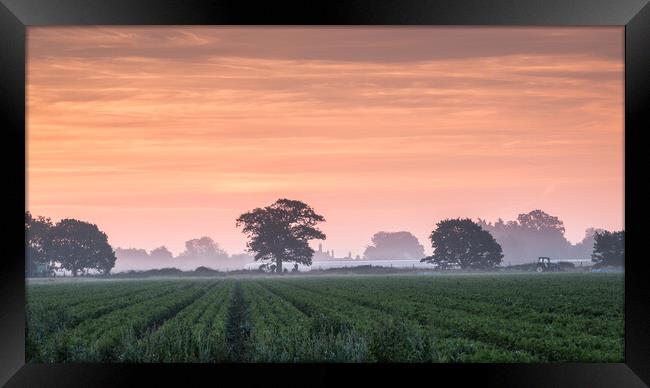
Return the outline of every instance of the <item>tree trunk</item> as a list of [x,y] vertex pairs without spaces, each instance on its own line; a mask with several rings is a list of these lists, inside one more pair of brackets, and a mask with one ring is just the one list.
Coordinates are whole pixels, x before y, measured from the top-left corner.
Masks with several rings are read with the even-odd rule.
[[282,260],[278,259],[276,262],[276,272],[282,274],[283,269],[282,266]]
[[73,277],[76,277],[77,275],[77,269],[73,269],[72,272]]

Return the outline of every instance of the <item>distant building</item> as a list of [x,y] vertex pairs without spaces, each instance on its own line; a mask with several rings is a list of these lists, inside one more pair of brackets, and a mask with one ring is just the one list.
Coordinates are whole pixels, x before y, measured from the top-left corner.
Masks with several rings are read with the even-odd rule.
[[352,254],[353,253],[349,252],[348,256],[339,258],[335,257],[334,250],[323,250],[323,246],[319,242],[318,250],[314,252],[313,261],[322,261],[345,260],[352,260]]

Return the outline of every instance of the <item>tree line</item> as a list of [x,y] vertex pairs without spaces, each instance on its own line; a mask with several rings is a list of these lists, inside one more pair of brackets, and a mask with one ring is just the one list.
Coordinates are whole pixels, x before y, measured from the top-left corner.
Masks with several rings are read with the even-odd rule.
[[565,228],[561,219],[538,209],[527,213],[519,214],[515,220],[505,221],[500,218],[493,224],[479,218],[477,222],[482,228],[490,232],[503,248],[504,260],[514,264],[529,262],[540,256],[544,256],[560,258],[589,258],[593,251],[596,232],[605,232],[601,229],[588,228],[583,239],[576,244],[571,244],[565,236]]
[[[490,224],[480,219],[476,222],[468,218],[445,219],[437,223],[429,237],[433,251],[432,256],[424,257],[424,249],[415,236],[407,232],[379,232],[372,237],[372,243],[363,254],[365,258],[399,259],[410,258],[433,264],[438,269],[493,269],[503,264],[504,250],[493,234],[507,229],[542,236],[535,241],[551,243],[564,234],[564,226],[560,220],[538,209],[529,213],[520,215],[516,222]],[[270,205],[243,213],[234,222],[247,237],[247,248],[255,261],[261,262],[260,268],[272,272],[287,272],[284,263],[293,263],[295,271],[298,264],[311,265],[314,251],[308,243],[312,240],[325,240],[326,236],[317,226],[326,219],[305,203],[297,200],[280,199]],[[64,219],[56,223],[45,217],[33,217],[26,211],[25,225],[26,235],[27,276],[33,276],[44,267],[49,271],[60,269],[71,271],[73,276],[93,270],[106,274],[114,267],[116,259],[115,252],[108,243],[107,236],[94,224],[72,219]],[[594,232],[591,258],[596,266],[622,266],[624,262],[624,231],[612,232],[599,230]],[[186,249],[179,257],[229,256],[213,241],[207,237],[186,241]],[[149,256],[172,258],[172,254],[164,246],[153,250]],[[539,256],[553,256],[547,250]],[[543,244],[537,247],[543,249]]]
[[73,276],[86,273],[91,270],[106,274],[114,267],[116,259],[115,253],[108,241],[107,235],[94,224],[74,219],[63,219],[56,223],[52,222],[50,218],[39,216],[35,218],[27,210],[25,217],[26,276],[36,276],[42,274],[51,274],[56,270],[66,270],[71,272]]
[[[325,221],[324,217],[318,214],[309,206],[301,201],[281,199],[271,205],[263,208],[257,208],[240,216],[237,220],[237,226],[241,226],[249,239],[247,246],[251,252],[255,252],[255,260],[263,262],[262,267],[274,272],[282,272],[284,263],[290,262],[296,264],[311,265],[314,252],[309,245],[309,240],[326,238],[325,234],[317,228],[317,224]],[[421,258],[421,262],[431,263],[439,269],[476,269],[489,270],[501,265],[504,257],[503,249],[489,230],[491,225],[482,220],[475,222],[468,218],[458,218],[439,221],[430,236],[433,255]],[[405,232],[379,232],[372,237],[372,245],[367,248],[364,254],[366,258],[396,259],[420,257],[424,255],[423,247],[412,234]],[[597,231],[593,234],[593,243],[591,257],[596,266],[622,266],[624,262],[624,231],[617,232]],[[560,236],[564,239],[564,226],[559,219],[540,210],[535,210],[529,213],[520,215],[516,222],[507,224],[507,227],[521,229],[533,234],[537,233],[543,237],[538,240],[551,244],[553,238]],[[497,223],[496,229],[500,229],[501,223]]]
[[160,266],[173,266],[182,269],[193,269],[200,266],[209,266],[223,269],[227,268],[230,269],[240,267],[252,261],[253,257],[245,253],[235,254],[230,254],[211,238],[207,236],[192,239],[185,241],[185,249],[176,256],[164,246],[157,247],[149,252],[145,249],[131,248],[115,248],[115,252],[117,259],[116,268],[127,269],[137,269],[142,270],[147,269],[160,268]]

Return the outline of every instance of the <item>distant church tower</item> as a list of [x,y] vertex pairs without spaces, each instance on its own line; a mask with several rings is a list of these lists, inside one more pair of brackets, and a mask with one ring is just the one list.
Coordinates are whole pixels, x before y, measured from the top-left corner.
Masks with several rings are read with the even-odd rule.
[[319,243],[318,248],[318,252],[320,253],[324,252],[322,250],[322,243]]

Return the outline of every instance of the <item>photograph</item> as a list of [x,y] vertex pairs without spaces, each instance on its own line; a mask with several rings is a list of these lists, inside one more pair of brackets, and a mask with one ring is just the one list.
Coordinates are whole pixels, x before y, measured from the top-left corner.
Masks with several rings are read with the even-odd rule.
[[25,30],[25,363],[70,363],[625,363],[625,26],[271,26],[145,25],[27,26]]

